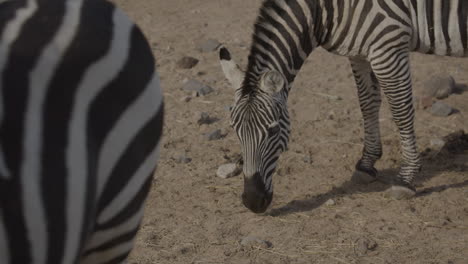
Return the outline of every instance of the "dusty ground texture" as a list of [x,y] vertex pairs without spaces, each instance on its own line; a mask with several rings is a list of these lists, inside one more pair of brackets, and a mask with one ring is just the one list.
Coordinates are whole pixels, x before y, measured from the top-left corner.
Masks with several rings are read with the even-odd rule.
[[[468,263],[468,151],[461,141],[455,142],[450,150],[424,152],[430,145],[431,139],[440,138],[460,129],[468,130],[468,93],[453,95],[443,100],[460,111],[448,117],[436,117],[419,107],[417,111],[416,129],[419,150],[424,153],[424,168],[417,181],[419,196],[407,201],[395,201],[384,198],[383,192],[389,185],[379,182],[359,187],[348,182],[361,152],[363,132],[356,91],[347,59],[318,50],[313,53],[298,76],[289,100],[292,123],[290,150],[282,155],[277,173],[274,178],[275,194],[271,208],[266,214],[258,215],[251,213],[241,205],[242,177],[222,179],[215,176],[217,167],[239,154],[238,142],[229,124],[227,107],[232,103],[233,91],[224,78],[218,63],[216,52],[201,53],[198,49],[199,43],[214,38],[226,44],[241,65],[245,65],[253,22],[261,1],[201,0],[115,0],[114,2],[135,19],[151,42],[157,60],[166,102],[166,114],[165,134],[159,166],[147,205],[146,214],[130,263],[418,263]],[[415,95],[422,94],[427,80],[434,75],[452,75],[458,83],[468,84],[468,60],[419,55],[414,54],[412,60]],[[384,179],[396,174],[400,160],[398,135],[385,101],[381,113],[381,128],[385,155],[376,165]],[[192,94],[181,89],[185,79],[198,80],[214,88],[214,92],[204,97],[194,97],[188,103],[183,98]],[[248,235],[271,242],[271,247],[244,247],[239,242]],[[192,56],[200,60],[193,69],[179,69],[176,62],[184,56]],[[200,112],[206,112],[220,120],[209,125],[197,125]],[[220,128],[225,137],[219,140],[207,141],[203,134]],[[191,159],[189,163],[177,163],[182,154]],[[343,100],[335,100],[326,95],[340,96]]]

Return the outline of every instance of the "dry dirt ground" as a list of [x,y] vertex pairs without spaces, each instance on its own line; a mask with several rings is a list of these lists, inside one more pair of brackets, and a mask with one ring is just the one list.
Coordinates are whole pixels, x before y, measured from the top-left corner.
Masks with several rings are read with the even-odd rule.
[[[361,152],[363,131],[356,91],[347,59],[318,50],[313,53],[298,76],[289,100],[292,123],[292,134],[289,151],[283,154],[274,180],[275,194],[271,209],[262,215],[255,215],[241,205],[242,176],[224,179],[215,177],[216,168],[240,152],[237,139],[230,128],[227,107],[232,103],[233,92],[224,77],[219,66],[216,52],[201,53],[197,48],[200,42],[213,38],[225,43],[241,65],[245,65],[253,22],[261,0],[113,0],[116,4],[127,12],[140,26],[152,44],[162,82],[166,106],[165,135],[162,146],[161,157],[146,210],[146,216],[129,263],[426,263],[468,264],[468,151],[461,142],[455,143],[456,151],[425,152],[422,172],[417,180],[419,196],[407,201],[395,201],[384,198],[383,191],[389,186],[379,181],[366,186],[358,186],[348,183]],[[421,153],[430,146],[430,140],[442,137],[460,129],[468,130],[468,93],[450,96],[445,101],[460,111],[446,118],[435,117],[420,107],[417,111],[416,129],[419,149]],[[455,59],[413,54],[412,60],[415,95],[421,94],[428,79],[435,74],[452,75],[458,83],[468,84],[468,59]],[[376,166],[384,178],[397,173],[400,158],[398,136],[385,101],[381,113],[381,128],[385,154]],[[185,79],[195,79],[213,87],[215,91],[207,96],[193,98],[189,103],[180,99],[191,94],[181,89]],[[247,236],[254,236],[272,243],[270,248],[240,246],[239,240]],[[201,61],[191,70],[178,69],[175,62],[184,56],[193,56]],[[207,141],[202,134],[221,128],[227,135],[220,140]],[[202,111],[220,119],[211,125],[198,125],[197,120]],[[175,161],[183,154],[192,159],[191,163],[181,164]],[[344,100],[333,100],[323,94],[340,96]],[[326,205],[329,199],[334,201],[335,205]]]

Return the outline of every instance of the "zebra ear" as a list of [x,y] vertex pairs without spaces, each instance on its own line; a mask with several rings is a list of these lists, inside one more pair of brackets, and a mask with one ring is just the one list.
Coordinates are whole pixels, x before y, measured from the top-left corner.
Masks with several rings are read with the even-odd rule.
[[261,78],[260,85],[260,89],[265,92],[271,95],[277,94],[278,93],[283,89],[286,82],[283,76],[280,72],[273,70],[272,70],[263,74]]
[[231,58],[230,52],[223,46],[222,46],[219,51],[219,57],[221,66],[225,76],[233,87],[233,88],[237,89],[241,87],[244,75],[244,73],[240,68]]

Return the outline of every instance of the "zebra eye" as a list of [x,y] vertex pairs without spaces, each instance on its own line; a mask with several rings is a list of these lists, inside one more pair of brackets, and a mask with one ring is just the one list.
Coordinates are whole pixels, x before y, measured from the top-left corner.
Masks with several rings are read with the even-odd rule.
[[268,136],[271,137],[275,135],[280,131],[280,127],[278,123],[276,123],[274,124],[268,128]]

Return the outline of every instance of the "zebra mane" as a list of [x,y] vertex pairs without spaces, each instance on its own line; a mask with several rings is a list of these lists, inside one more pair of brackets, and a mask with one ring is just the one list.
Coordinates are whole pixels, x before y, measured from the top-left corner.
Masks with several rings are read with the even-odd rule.
[[[258,92],[258,86],[261,74],[269,70],[275,70],[281,72],[286,78],[289,85],[294,81],[296,74],[295,70],[302,66],[304,59],[299,54],[297,50],[293,48],[290,49],[291,57],[288,62],[280,62],[278,66],[272,61],[275,59],[279,60],[277,52],[272,44],[278,36],[266,28],[278,28],[279,22],[269,14],[274,13],[279,17],[291,19],[291,15],[281,7],[285,5],[299,7],[298,0],[264,0],[257,16],[254,26],[246,74],[242,87],[242,95],[255,96]],[[298,31],[298,37],[301,43],[290,43],[289,47],[284,48],[294,47],[300,44],[307,54],[312,51],[309,35],[302,35]],[[304,0],[315,15],[317,14],[319,4],[317,0]],[[308,28],[307,21],[299,21],[304,28]],[[289,42],[294,42],[290,38],[283,36]],[[294,19],[299,19],[298,15]],[[283,34],[280,30],[280,34]]]
[[267,54],[261,54],[255,46],[257,40],[257,36],[266,30],[262,26],[263,24],[267,24],[271,22],[268,15],[267,16],[267,11],[276,7],[275,1],[285,1],[283,0],[264,0],[258,12],[256,20],[254,24],[254,30],[252,36],[252,42],[248,58],[248,62],[246,74],[243,85],[242,90],[242,95],[248,95],[253,98],[258,92],[258,85],[261,74],[261,70],[259,66],[263,66],[264,69],[268,69],[269,67],[259,61],[259,57],[263,57]]

